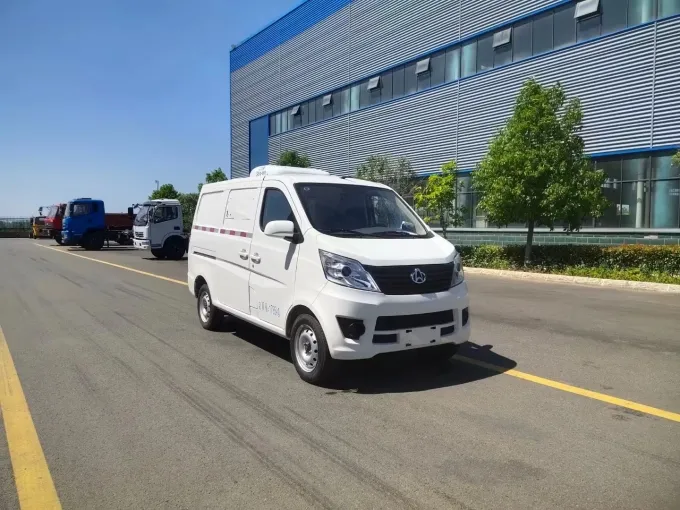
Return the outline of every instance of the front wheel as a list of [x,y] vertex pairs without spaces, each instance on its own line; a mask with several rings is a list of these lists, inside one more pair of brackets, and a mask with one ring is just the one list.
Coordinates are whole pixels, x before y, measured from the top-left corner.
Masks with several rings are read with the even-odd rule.
[[332,379],[335,374],[338,362],[331,357],[323,330],[316,318],[310,315],[302,315],[296,319],[292,329],[293,333],[290,343],[292,359],[299,376],[305,381],[312,384],[319,385],[326,383]]
[[151,253],[155,258],[160,259],[164,259],[165,257],[165,253],[163,249],[151,249]]
[[183,258],[186,251],[186,245],[185,241],[181,238],[176,236],[172,237],[166,241],[163,249],[166,254],[167,258],[171,260],[180,260]]
[[63,245],[63,240],[61,236],[62,235],[55,235],[54,238],[58,245]]
[[205,330],[216,331],[224,315],[222,312],[213,305],[211,295],[207,284],[203,284],[199,290],[197,301],[197,310],[200,323]]

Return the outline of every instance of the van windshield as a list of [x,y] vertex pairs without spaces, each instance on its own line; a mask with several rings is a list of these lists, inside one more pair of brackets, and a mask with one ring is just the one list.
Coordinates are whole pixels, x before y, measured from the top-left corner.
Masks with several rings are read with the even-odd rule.
[[306,214],[313,227],[324,234],[347,237],[414,238],[433,237],[422,222],[396,193],[389,189],[360,185],[328,183],[297,183],[295,187]]

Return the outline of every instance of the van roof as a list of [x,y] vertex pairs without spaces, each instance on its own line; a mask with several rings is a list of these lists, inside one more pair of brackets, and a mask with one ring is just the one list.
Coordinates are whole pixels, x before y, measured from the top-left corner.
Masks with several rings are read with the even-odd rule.
[[303,168],[272,165],[264,165],[253,169],[249,177],[239,178],[208,184],[204,184],[201,191],[210,191],[222,189],[228,189],[235,185],[237,186],[241,183],[272,180],[283,181],[293,184],[301,182],[310,183],[338,183],[369,186],[384,188],[389,188],[379,183],[348,177],[344,177],[333,175],[326,171],[312,168]]

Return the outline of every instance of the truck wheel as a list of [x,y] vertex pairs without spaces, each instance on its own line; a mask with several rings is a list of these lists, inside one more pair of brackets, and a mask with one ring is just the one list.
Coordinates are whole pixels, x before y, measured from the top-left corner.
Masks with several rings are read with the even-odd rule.
[[213,305],[211,295],[207,284],[203,284],[199,290],[197,300],[197,308],[199,320],[203,328],[207,330],[214,331],[217,329],[224,315],[224,313]]
[[165,257],[165,251],[162,249],[151,249],[151,252],[153,256],[159,259],[164,259]]
[[326,383],[332,379],[337,369],[338,362],[331,357],[324,333],[317,319],[310,315],[301,315],[296,320],[292,329],[292,336],[290,342],[291,356],[298,375],[305,381],[312,384],[319,385]]
[[92,251],[98,251],[102,249],[105,241],[103,233],[99,232],[95,232],[93,233],[87,234],[85,238],[82,243],[85,250]]
[[54,240],[56,241],[58,245],[63,245],[63,240],[60,234],[54,236]]
[[184,240],[176,236],[172,237],[165,242],[163,249],[168,259],[173,260],[181,260],[186,252]]

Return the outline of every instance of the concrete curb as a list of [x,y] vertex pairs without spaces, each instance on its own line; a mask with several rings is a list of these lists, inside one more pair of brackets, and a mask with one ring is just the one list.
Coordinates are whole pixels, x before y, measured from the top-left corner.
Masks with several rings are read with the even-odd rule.
[[575,276],[561,275],[505,270],[500,270],[481,268],[465,267],[465,272],[471,274],[477,274],[494,276],[520,280],[539,281],[550,283],[572,284],[598,287],[617,288],[642,291],[680,294],[680,285],[645,282],[605,279],[594,278]]

